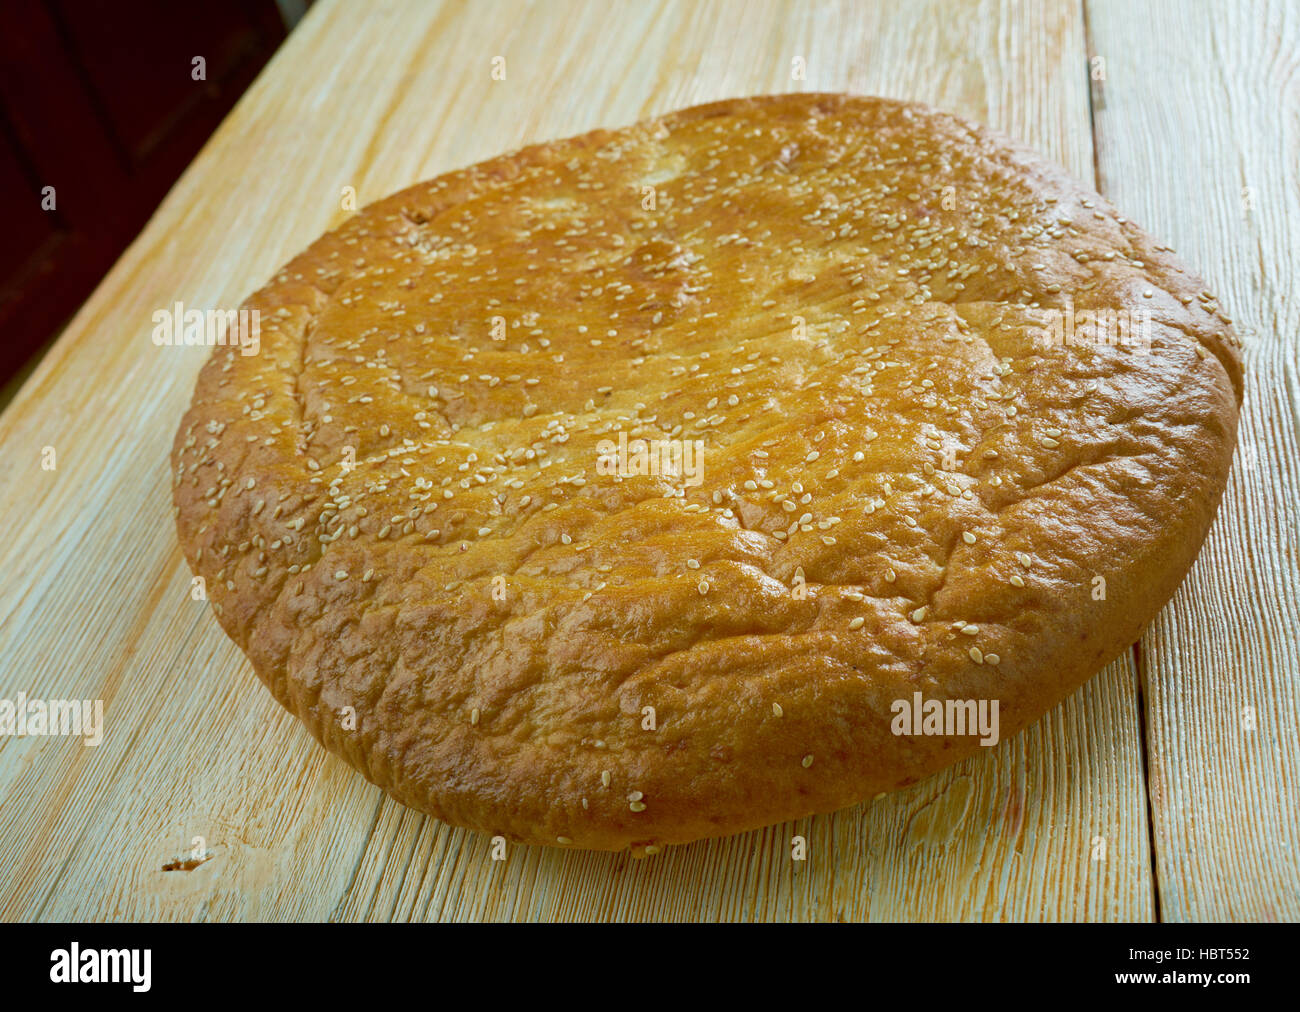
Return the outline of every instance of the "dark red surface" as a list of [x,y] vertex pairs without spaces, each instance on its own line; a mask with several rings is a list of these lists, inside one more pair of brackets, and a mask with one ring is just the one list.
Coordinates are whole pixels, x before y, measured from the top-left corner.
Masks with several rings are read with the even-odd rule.
[[[6,240],[0,246],[0,384],[9,378],[69,319],[138,232],[162,198],[282,41],[286,32],[274,0],[175,3],[171,0],[125,0],[111,4],[84,0],[20,0],[7,6],[0,38],[0,203]],[[207,81],[192,80],[193,57],[205,57]],[[42,189],[55,186],[57,210],[42,210]]]

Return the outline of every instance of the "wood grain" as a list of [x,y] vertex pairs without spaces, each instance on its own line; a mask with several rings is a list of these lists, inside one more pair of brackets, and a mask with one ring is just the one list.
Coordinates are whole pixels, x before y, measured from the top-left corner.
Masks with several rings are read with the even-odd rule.
[[[0,420],[0,501],[12,533],[0,546],[0,694],[105,699],[107,732],[99,749],[58,738],[0,738],[0,916],[9,919],[849,920],[1152,919],[1157,912],[1137,666],[1126,656],[1020,738],[900,794],[852,810],[668,851],[649,860],[518,847],[492,862],[487,839],[449,828],[392,802],[316,745],[270,698],[190,588],[171,523],[166,454],[205,352],[152,346],[150,314],[177,301],[199,308],[233,306],[323,230],[342,220],[341,188],[354,185],[363,201],[516,146],[733,95],[796,90],[844,90],[918,99],[988,122],[1035,145],[1088,182],[1094,171],[1085,32],[1113,52],[1097,162],[1109,187],[1170,128],[1121,111],[1122,8],[1101,12],[1073,3],[626,3],[500,3],[318,3],[232,114]],[[1283,543],[1269,524],[1272,492],[1294,490],[1295,366],[1277,347],[1273,386],[1251,393],[1265,490],[1237,476],[1226,511],[1250,529],[1226,539],[1222,525],[1179,601],[1157,624],[1143,652],[1163,908],[1181,915],[1295,916],[1262,876],[1297,882],[1294,864],[1283,866],[1277,793],[1295,791],[1294,698],[1282,684],[1295,643],[1263,632],[1293,619],[1294,602],[1279,593],[1294,575],[1293,531]],[[1142,186],[1114,196],[1206,267],[1219,291],[1238,306],[1288,284],[1284,223],[1296,210],[1277,206],[1257,226],[1271,257],[1236,271],[1214,238],[1241,228],[1223,212],[1198,224],[1199,205]],[[1179,823],[1203,811],[1277,838],[1254,841],[1258,886],[1240,885],[1234,907],[1198,898],[1235,885],[1228,864],[1196,864],[1203,838]],[[1256,700],[1263,728],[1251,744],[1225,736],[1224,669],[1242,700]],[[1294,178],[1261,151],[1254,169],[1282,202],[1295,200]],[[1272,70],[1241,71],[1275,99],[1286,78],[1280,48]],[[1225,783],[1194,781],[1207,749],[1236,797],[1206,798]],[[211,858],[189,871],[162,871],[202,836]],[[1259,621],[1201,651],[1207,623]],[[1189,115],[1204,129],[1224,114],[1222,97]],[[57,447],[57,471],[39,469],[42,447]],[[793,836],[807,838],[808,860],[791,860]],[[1238,86],[1221,77],[1201,85],[1213,96]],[[492,57],[506,57],[507,80],[490,79]],[[806,59],[806,77],[791,79],[794,58]],[[1291,700],[1291,725],[1271,706]]]
[[1300,387],[1297,381],[1300,257],[1294,235],[1300,212],[1300,10],[1292,3],[1105,2],[1088,3],[1088,29],[1095,53],[1106,58],[1106,77],[1094,95],[1101,191],[1199,267],[1247,342],[1247,384],[1234,472],[1210,539],[1174,601],[1151,626],[1141,644],[1152,812],[1162,918],[1173,920],[1300,920],[1300,706],[1297,596]]

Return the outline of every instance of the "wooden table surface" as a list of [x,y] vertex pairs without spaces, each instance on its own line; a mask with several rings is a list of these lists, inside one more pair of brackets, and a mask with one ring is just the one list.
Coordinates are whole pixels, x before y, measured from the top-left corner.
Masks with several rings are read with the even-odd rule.
[[[103,699],[106,730],[98,748],[67,737],[0,737],[0,917],[8,920],[245,919],[1300,920],[1300,608],[1297,604],[1300,467],[1300,242],[1300,6],[1259,2],[774,2],[319,2],[226,121],[0,419],[0,688],[0,698]],[[346,217],[339,196],[350,185],[364,203],[416,181],[520,146],[733,95],[834,89],[927,101],[1022,137],[1099,190],[1201,270],[1247,340],[1247,389],[1236,465],[1214,529],[1183,587],[1136,647],[1028,732],[985,755],[874,804],[734,837],[671,849],[650,859],[513,846],[504,862],[491,861],[488,841],[399,806],[319,747],[269,696],[191,587],[171,521],[168,450],[207,349],[155,347],[151,314],[178,301],[191,308],[233,307],[317,235]],[[198,837],[209,860],[164,871],[188,856]],[[792,835],[807,837],[807,861],[790,860]],[[506,80],[493,80],[493,58],[505,57]]]

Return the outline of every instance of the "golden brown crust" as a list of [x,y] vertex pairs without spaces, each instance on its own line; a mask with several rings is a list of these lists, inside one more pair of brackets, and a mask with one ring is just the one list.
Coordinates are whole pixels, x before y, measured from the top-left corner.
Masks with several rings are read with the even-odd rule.
[[[839,95],[786,95],[712,103],[631,127],[539,145],[418,185],[370,206],[296,258],[245,304],[262,312],[260,355],[219,348],[204,369],[172,454],[179,538],[221,621],[275,695],[328,747],[403,802],[450,822],[528,842],[610,849],[682,842],[834,809],[921,778],[979,749],[975,738],[892,735],[890,703],[910,697],[999,699],[1003,738],[1031,723],[1137,638],[1191,565],[1225,487],[1242,380],[1236,338],[1202,282],[1103,200],[1030,151],[976,125],[918,105]],[[599,441],[644,438],[704,440],[704,480],[598,474]],[[1043,309],[1149,310],[1151,348],[1056,344],[1045,338]]]

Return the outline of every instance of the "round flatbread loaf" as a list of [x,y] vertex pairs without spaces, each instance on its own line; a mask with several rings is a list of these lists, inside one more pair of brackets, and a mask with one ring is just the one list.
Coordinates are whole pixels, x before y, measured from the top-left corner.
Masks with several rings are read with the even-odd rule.
[[245,305],[260,312],[260,349],[216,348],[174,442],[173,470],[179,539],[221,622],[275,696],[325,745],[398,800],[453,824],[536,844],[643,851],[835,809],[904,786],[982,749],[977,733],[900,733],[900,702],[997,701],[1001,739],[1025,728],[1130,644],[1176,589],[1202,543],[1227,479],[1242,385],[1237,341],[1212,295],[1170,252],[1053,164],[981,126],[919,105],[829,93],[718,101],[632,126],[530,147],[412,187],[366,208],[289,263]]

